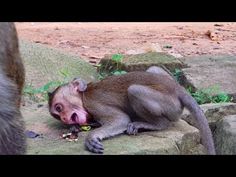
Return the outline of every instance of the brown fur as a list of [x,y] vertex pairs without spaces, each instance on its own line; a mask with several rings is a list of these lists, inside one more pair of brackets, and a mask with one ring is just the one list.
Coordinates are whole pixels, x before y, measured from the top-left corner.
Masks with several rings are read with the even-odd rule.
[[[176,87],[175,83],[171,82],[169,82],[169,78],[167,76],[166,79],[166,83],[164,84],[160,84],[160,78],[156,77],[156,75],[152,73],[142,72],[137,71],[139,72],[132,72],[125,74],[127,75],[115,76],[111,76],[101,81],[96,83],[92,83],[88,84],[87,90],[83,93],[83,103],[85,108],[93,115],[94,106],[98,104],[118,107],[125,110],[130,109],[127,92],[129,86],[133,84],[136,84],[145,85],[149,87],[160,91],[167,94],[168,93],[174,93],[174,88]],[[168,85],[164,85],[166,84],[171,84],[172,86],[173,87],[168,87]]]
[[24,122],[20,112],[20,108],[21,96],[24,84],[25,78],[25,72],[22,60],[19,51],[17,32],[13,23],[0,23],[0,154],[24,154],[26,151],[26,140],[24,132]]
[[[52,105],[59,103],[64,107],[64,110],[57,115],[64,115],[64,112],[72,116],[70,107],[77,107],[85,109],[95,120],[99,122],[102,126],[90,132],[85,142],[87,149],[93,152],[99,153],[103,153],[103,145],[101,144],[101,140],[120,134],[126,131],[129,134],[136,134],[140,129],[151,130],[162,130],[167,128],[172,121],[177,121],[182,113],[183,107],[187,107],[199,124],[199,128],[202,136],[203,143],[207,149],[209,154],[215,154],[215,151],[211,132],[206,118],[194,99],[169,75],[163,70],[157,67],[152,67],[146,71],[148,72],[131,72],[124,75],[116,76],[112,76],[98,82],[88,84],[86,90],[80,90],[77,86],[85,83],[80,80],[73,81],[67,85],[62,86],[53,93],[54,96],[50,98],[49,104],[50,111],[56,112]],[[74,101],[71,103],[69,98],[73,98],[74,96],[77,100],[77,106]],[[72,117],[67,117],[67,120],[73,119],[73,115]],[[67,93],[68,94],[63,94],[63,90]],[[82,102],[80,105],[79,102],[82,98]],[[68,93],[64,90],[70,90]]]

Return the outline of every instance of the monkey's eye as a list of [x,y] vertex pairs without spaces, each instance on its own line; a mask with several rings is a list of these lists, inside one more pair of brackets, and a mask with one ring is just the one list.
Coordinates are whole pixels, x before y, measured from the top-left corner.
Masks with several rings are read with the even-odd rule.
[[58,113],[62,112],[62,108],[63,109],[61,104],[57,104],[55,105],[55,109]]

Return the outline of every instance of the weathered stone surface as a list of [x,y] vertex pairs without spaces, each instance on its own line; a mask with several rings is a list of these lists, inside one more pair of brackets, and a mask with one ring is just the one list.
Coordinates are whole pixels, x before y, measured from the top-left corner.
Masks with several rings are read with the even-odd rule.
[[[172,71],[176,68],[183,68],[185,65],[179,60],[173,56],[165,53],[159,52],[147,52],[149,53],[144,53],[133,55],[124,55],[124,58],[122,59],[121,66],[119,66],[120,69],[128,71],[143,71],[147,69],[148,67],[153,66],[158,66],[163,65],[167,68]],[[116,68],[117,66],[117,64],[111,60],[112,56],[113,55],[106,55],[99,63],[107,67],[104,69],[109,71],[112,68]]]
[[217,122],[216,128],[214,133],[214,137],[216,149],[217,154],[236,154],[236,115],[225,116],[224,118]]
[[197,56],[199,57],[195,57],[179,59],[180,60],[189,66],[189,68],[184,68],[183,70],[184,74],[189,82],[195,87],[198,89],[207,88],[214,86],[219,86],[220,90],[230,94],[235,95],[236,93],[236,56]]
[[96,68],[84,61],[78,57],[68,54],[62,52],[52,48],[46,46],[42,44],[38,44],[25,41],[20,41],[20,51],[25,65],[26,73],[26,83],[31,84],[36,87],[39,87],[51,81],[56,81],[60,80],[61,81],[66,78],[71,80],[75,77],[80,77],[88,81],[95,80],[97,77]]
[[184,121],[179,121],[167,130],[162,131],[158,132],[157,131],[151,132],[145,132],[141,133],[136,136],[122,135],[118,137],[113,139],[109,139],[106,141],[104,141],[104,145],[106,148],[105,153],[108,154],[204,154],[204,149],[200,142],[200,138],[198,130],[190,126]]
[[[236,103],[220,103],[216,104],[211,104],[199,105],[202,109],[208,120],[210,127],[212,131],[216,149],[216,153],[219,154],[236,154]],[[182,118],[184,120],[195,127],[197,127],[196,121],[193,119],[188,110],[185,109]]]
[[[214,131],[216,124],[216,122],[220,120],[225,117],[225,116],[230,115],[236,114],[236,103],[217,103],[215,104],[206,104],[200,105],[204,113],[207,118],[211,128]],[[190,114],[188,110],[185,109],[181,118],[187,122],[191,125],[192,125],[196,127],[196,123],[195,121]]]
[[[136,136],[121,135],[107,140],[103,141],[105,150],[104,154],[204,154],[204,149],[200,142],[199,131],[182,120],[180,120],[172,125],[168,130],[157,132],[145,132],[141,133]],[[34,139],[28,139],[28,150],[27,154],[92,154],[84,149],[84,140],[88,132],[83,132],[79,133],[79,140],[76,142],[69,142],[65,140],[60,137],[61,134],[69,131],[67,126],[64,125],[60,122],[52,118],[49,114],[46,105],[42,106],[44,107],[37,108],[37,105],[30,105],[32,106],[22,107],[22,111],[24,118],[26,121],[27,129],[36,132],[42,136]]]

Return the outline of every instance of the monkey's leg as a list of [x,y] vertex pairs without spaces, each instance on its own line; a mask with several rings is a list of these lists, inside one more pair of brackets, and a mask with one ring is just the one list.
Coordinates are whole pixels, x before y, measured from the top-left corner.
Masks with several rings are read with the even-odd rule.
[[104,148],[101,142],[101,140],[120,134],[126,131],[128,123],[130,122],[130,119],[128,115],[121,111],[113,108],[114,107],[107,107],[102,110],[105,110],[99,113],[97,111],[97,115],[96,116],[102,120],[98,122],[101,123],[102,126],[90,132],[88,136],[86,137],[85,144],[86,147],[89,151],[97,153],[103,153]]
[[179,116],[182,112],[182,110],[179,102],[169,96],[158,91],[150,88],[147,86],[137,85],[133,85],[128,88],[128,96],[131,106],[138,116],[144,120],[144,122],[134,122],[129,124],[127,129],[127,133],[130,134],[135,134],[137,133],[139,129],[156,130],[161,130],[166,129],[169,125],[171,120],[172,121],[176,121],[179,117]]
[[127,130],[127,134],[132,135],[130,134],[135,135],[139,132],[137,131],[141,129],[150,130],[154,130],[152,131],[156,130],[158,131],[166,129],[169,125],[170,124],[170,120],[169,122],[166,118],[160,118],[160,121],[159,121],[154,124],[153,124],[146,122],[132,122],[128,124]]
[[165,71],[163,68],[155,66],[153,66],[149,67],[146,71],[147,72],[153,73],[161,75],[165,75],[172,79],[173,79],[173,76],[171,72],[166,69]]

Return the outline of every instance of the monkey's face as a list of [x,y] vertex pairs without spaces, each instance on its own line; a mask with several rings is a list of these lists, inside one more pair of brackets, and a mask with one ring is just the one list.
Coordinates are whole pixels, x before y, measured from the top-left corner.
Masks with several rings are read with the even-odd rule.
[[57,119],[60,120],[66,124],[74,124],[85,125],[87,122],[87,118],[88,114],[84,108],[83,109],[82,97],[81,93],[79,93],[76,87],[73,83],[69,83],[69,84],[62,86],[54,91],[55,92],[50,104],[49,111],[52,116]]

